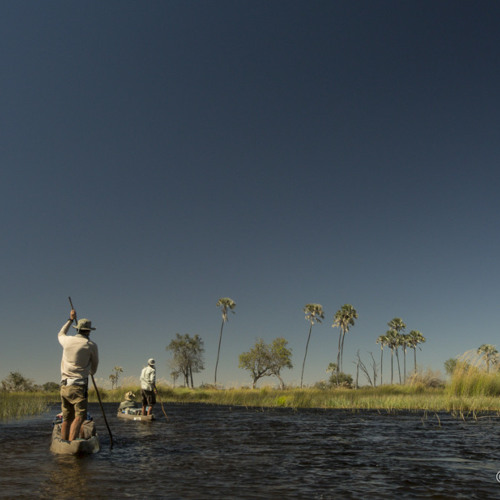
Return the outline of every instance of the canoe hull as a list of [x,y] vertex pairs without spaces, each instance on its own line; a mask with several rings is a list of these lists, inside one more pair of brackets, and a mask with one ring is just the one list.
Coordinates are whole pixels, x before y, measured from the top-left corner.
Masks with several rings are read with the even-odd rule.
[[88,439],[83,440],[67,441],[61,439],[61,424],[55,424],[53,430],[50,451],[56,454],[71,455],[80,455],[97,453],[100,449],[99,439],[97,434],[92,436]]
[[155,418],[153,414],[149,415],[144,415],[130,414],[119,412],[118,411],[117,416],[118,418],[130,420],[139,421],[150,422],[155,420]]

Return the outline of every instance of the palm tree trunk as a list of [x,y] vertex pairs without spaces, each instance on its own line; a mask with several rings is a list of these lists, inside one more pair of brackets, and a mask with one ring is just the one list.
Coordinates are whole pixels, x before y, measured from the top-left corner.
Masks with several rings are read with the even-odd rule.
[[337,364],[337,383],[339,379],[340,368],[341,360],[341,344],[342,332],[339,328],[339,338],[338,345]]
[[404,361],[404,374],[403,372],[404,379],[403,379],[405,384],[406,382],[406,346],[403,347]]
[[340,365],[340,372],[344,371],[343,370],[343,352],[345,336],[345,329],[342,329],[342,339],[341,348]]
[[380,385],[383,385],[383,348],[381,348],[381,366],[380,364],[381,370],[381,374]]
[[416,355],[416,347],[413,347],[414,351],[414,372],[417,373]]
[[398,349],[396,346],[396,357],[398,366],[399,380],[400,386],[402,381],[401,378],[401,374],[400,365]]
[[308,350],[308,347],[312,329],[312,322],[310,326],[307,342],[306,345],[305,354],[302,367],[301,380],[300,388],[301,387],[302,389],[303,383],[303,378],[305,363]]
[[214,385],[218,384],[217,383],[217,371],[219,360],[219,356],[220,352],[221,342],[223,330],[224,320],[223,320],[221,325],[219,341],[218,346],[218,350],[216,363],[215,370]]
[[393,385],[393,356],[394,352],[393,348],[391,348],[391,385]]

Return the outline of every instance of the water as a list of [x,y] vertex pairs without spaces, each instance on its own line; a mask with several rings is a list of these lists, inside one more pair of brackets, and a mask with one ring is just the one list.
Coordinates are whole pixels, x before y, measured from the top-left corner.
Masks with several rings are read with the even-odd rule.
[[152,423],[121,420],[116,417],[116,404],[108,403],[105,407],[114,442],[113,449],[109,448],[109,437],[98,405],[90,405],[101,437],[102,452],[88,457],[63,457],[50,454],[51,421],[59,407],[42,416],[0,425],[0,451],[2,459],[0,482],[0,498],[88,499],[92,498],[243,499],[299,498],[308,499],[357,498],[475,498],[479,499],[500,498],[500,485],[495,478],[500,466],[500,454],[498,448],[500,417],[492,416],[464,422],[446,413],[430,414],[407,412],[394,414],[372,411],[260,409],[194,404],[165,405],[170,420],[164,419],[160,406],[154,407],[158,420]]

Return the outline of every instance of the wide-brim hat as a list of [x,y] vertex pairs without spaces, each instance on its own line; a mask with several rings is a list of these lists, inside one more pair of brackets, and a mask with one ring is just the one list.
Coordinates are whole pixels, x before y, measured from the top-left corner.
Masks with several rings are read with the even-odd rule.
[[79,320],[76,326],[72,324],[73,328],[74,328],[80,331],[81,330],[91,331],[92,330],[97,330],[91,326],[91,321],[87,319],[83,318]]
[[130,391],[125,394],[125,399],[129,401],[134,400],[136,396],[135,395],[133,392]]
[[155,360],[153,358],[149,358],[151,359],[148,359],[148,363],[150,366],[154,366],[155,364]]

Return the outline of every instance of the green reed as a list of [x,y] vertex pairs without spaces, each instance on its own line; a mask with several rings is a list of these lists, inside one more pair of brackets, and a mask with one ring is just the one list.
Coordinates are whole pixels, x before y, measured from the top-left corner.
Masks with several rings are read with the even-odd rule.
[[56,399],[53,393],[23,392],[24,393],[12,392],[0,392],[0,421],[8,420],[18,418],[25,416],[36,415],[42,413],[47,410],[49,404],[55,402]]

